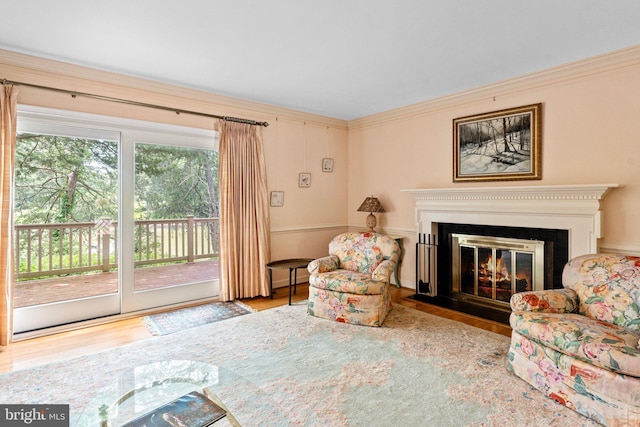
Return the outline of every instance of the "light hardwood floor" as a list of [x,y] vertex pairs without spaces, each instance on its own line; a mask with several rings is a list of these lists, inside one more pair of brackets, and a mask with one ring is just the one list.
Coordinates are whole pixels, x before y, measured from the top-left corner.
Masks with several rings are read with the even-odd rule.
[[[0,347],[0,373],[28,368],[47,363],[109,349],[151,337],[142,321],[142,317],[138,317],[104,324],[16,342],[10,346],[4,348]],[[395,303],[439,316],[462,322],[483,329],[509,336],[512,330],[506,325],[421,302],[408,298],[415,293],[412,289],[391,287],[392,299]],[[247,305],[258,311],[286,304],[288,300],[287,288],[280,288],[275,291],[274,299],[260,297],[242,300]],[[292,297],[294,302],[302,301],[308,297],[308,284],[299,284],[297,294]]]

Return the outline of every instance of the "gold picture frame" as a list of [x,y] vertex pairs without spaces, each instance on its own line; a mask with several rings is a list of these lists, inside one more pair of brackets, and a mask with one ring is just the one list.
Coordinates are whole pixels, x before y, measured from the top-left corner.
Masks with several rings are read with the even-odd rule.
[[453,119],[453,146],[454,150],[453,161],[453,182],[482,181],[530,180],[541,180],[541,115],[542,103]]

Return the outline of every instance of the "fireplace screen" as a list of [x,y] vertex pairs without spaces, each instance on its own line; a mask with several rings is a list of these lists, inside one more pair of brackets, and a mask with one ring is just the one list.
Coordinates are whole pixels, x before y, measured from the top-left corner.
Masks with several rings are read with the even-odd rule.
[[452,238],[453,262],[453,291],[455,296],[464,299],[474,299],[484,302],[488,301],[503,305],[508,304],[513,293],[531,290],[540,290],[544,288],[543,280],[544,274],[544,242],[542,241],[457,234],[451,234]]

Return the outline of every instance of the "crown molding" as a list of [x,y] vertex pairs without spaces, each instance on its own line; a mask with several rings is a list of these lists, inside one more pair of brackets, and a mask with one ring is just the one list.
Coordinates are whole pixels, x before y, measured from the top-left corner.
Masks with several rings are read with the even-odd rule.
[[[18,68],[17,73],[29,76],[34,84],[53,85],[61,79],[73,79],[71,86],[61,88],[72,90],[95,90],[96,84],[103,85],[101,94],[112,96],[124,95],[142,100],[150,93],[181,99],[192,105],[195,101],[205,108],[227,115],[253,113],[252,119],[265,120],[281,117],[342,129],[357,129],[362,127],[411,118],[423,114],[485,101],[553,84],[558,84],[568,81],[633,66],[640,64],[640,45],[635,46],[518,77],[439,98],[348,121],[236,98],[196,89],[178,86],[58,61],[4,50],[0,50],[0,68],[3,64]],[[0,78],[18,78],[13,75],[0,75]]]
[[531,90],[540,87],[559,84],[569,81],[639,65],[640,61],[640,45],[615,51],[583,60],[577,61],[545,70],[498,82],[462,92],[364,117],[349,121],[349,130],[395,121],[408,119],[416,116],[456,107],[492,100],[496,98]]
[[346,130],[349,122],[343,120],[222,95],[203,90],[159,82],[59,61],[0,49],[0,79],[16,80],[28,83],[54,87],[72,91],[95,93],[99,95],[123,98],[134,101],[145,102],[150,94],[163,96],[174,102],[171,107],[180,108],[185,104],[190,105],[191,109],[197,107],[208,113],[226,115],[250,115],[252,120],[272,120],[279,117]]

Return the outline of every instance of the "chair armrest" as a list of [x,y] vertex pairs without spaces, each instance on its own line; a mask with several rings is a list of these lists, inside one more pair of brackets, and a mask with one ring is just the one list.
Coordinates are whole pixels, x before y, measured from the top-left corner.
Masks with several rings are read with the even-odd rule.
[[381,262],[375,269],[372,273],[372,279],[375,281],[381,281],[388,282],[390,281],[390,277],[395,267],[395,262],[389,259]]
[[314,260],[308,264],[307,268],[310,274],[314,274],[327,272],[337,270],[339,267],[339,258],[334,255],[331,255]]
[[521,312],[526,311],[535,312],[558,313],[569,313],[576,312],[578,307],[578,296],[574,290],[567,288],[562,289],[557,289],[538,291],[521,292],[513,295],[510,300],[510,305],[513,312]]

